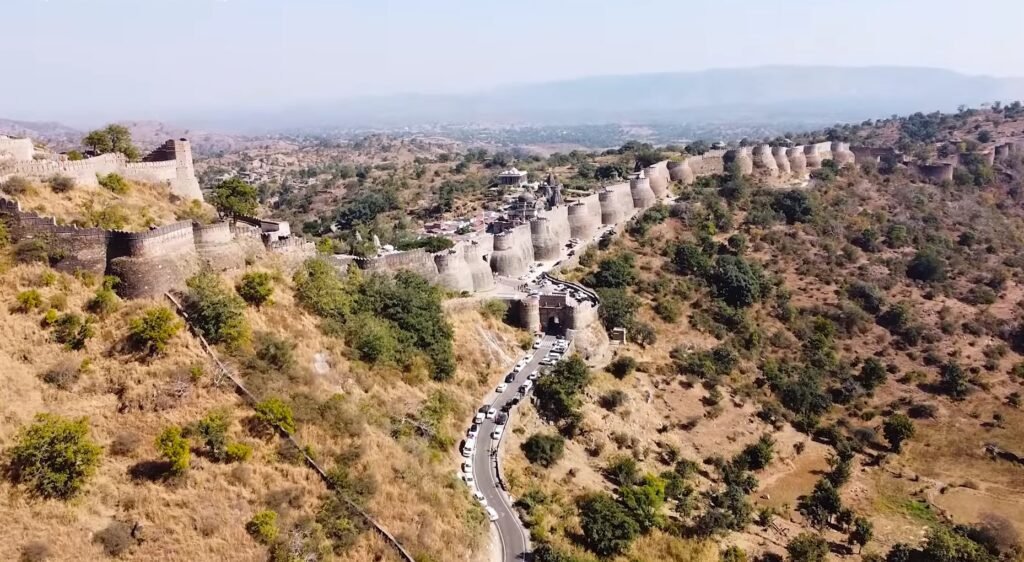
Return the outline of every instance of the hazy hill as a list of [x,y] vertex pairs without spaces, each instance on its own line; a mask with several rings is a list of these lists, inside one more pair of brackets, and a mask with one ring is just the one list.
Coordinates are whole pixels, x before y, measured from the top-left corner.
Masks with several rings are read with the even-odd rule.
[[952,110],[961,104],[977,105],[999,99],[1008,100],[1024,97],[1024,79],[966,75],[946,70],[908,67],[794,67],[782,66],[623,76],[603,76],[533,84],[516,84],[468,95],[404,95],[358,98],[328,103],[292,107],[259,114],[221,114],[216,120],[231,127],[294,128],[407,125],[438,122],[571,124],[631,121],[693,122],[698,121],[828,123],[917,111]]

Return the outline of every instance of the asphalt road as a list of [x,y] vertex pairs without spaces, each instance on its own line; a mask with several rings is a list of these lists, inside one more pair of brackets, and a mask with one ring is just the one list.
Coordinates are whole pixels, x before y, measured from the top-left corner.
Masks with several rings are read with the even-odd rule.
[[[493,419],[486,419],[480,426],[473,458],[473,471],[476,487],[484,496],[489,506],[493,507],[498,514],[498,518],[495,522],[502,545],[503,562],[522,562],[526,560],[529,553],[528,533],[513,508],[509,496],[501,487],[496,468],[496,453],[502,441],[494,441],[490,438],[496,424]],[[541,368],[540,362],[551,348],[555,341],[555,336],[544,336],[540,348],[534,350],[529,362],[515,377],[515,381],[500,395],[492,389],[491,393],[483,403],[493,404],[500,412],[502,406],[514,397],[531,372]],[[522,400],[519,405],[513,406],[509,413],[510,421],[519,406],[524,405]]]

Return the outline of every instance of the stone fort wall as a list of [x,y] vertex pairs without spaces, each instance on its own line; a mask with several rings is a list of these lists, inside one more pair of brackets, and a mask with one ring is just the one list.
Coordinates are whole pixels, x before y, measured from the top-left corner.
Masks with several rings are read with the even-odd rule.
[[143,158],[141,162],[130,162],[121,154],[106,154],[75,161],[63,159],[32,160],[32,151],[24,158],[24,142],[32,147],[30,139],[7,139],[0,136],[0,154],[12,154],[14,162],[7,162],[0,172],[0,181],[15,176],[43,179],[56,175],[69,176],[82,185],[98,186],[97,175],[117,173],[130,180],[167,185],[173,194],[186,199],[203,199],[194,168],[190,144],[186,139],[171,139]]
[[[244,267],[247,254],[242,240],[260,240],[260,233],[244,227],[236,230],[227,222],[204,225],[183,221],[141,232],[129,232],[58,224],[54,218],[23,210],[17,201],[0,197],[0,218],[15,244],[38,244],[48,254],[50,263],[55,269],[69,273],[88,272],[97,275],[112,275],[119,278],[118,293],[127,298],[155,297],[171,289],[183,287],[185,280],[203,267],[219,271]],[[299,239],[284,238],[262,245],[259,251],[284,255],[288,263],[297,263],[316,254],[314,244]]]

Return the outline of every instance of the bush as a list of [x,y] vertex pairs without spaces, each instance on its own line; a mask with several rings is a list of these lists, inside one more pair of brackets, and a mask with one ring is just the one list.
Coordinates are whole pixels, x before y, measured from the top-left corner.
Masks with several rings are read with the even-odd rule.
[[33,493],[44,498],[68,499],[78,494],[99,466],[101,448],[88,437],[89,428],[86,418],[70,420],[51,414],[38,414],[33,424],[18,433],[15,445],[6,452],[8,474],[14,483],[28,485]]
[[750,306],[760,298],[764,289],[765,282],[760,269],[752,265],[742,258],[737,256],[724,255],[718,257],[709,275],[709,280],[714,296],[723,300],[731,306],[741,308]]
[[32,187],[32,183],[24,177],[18,176],[12,176],[0,185],[0,190],[12,196],[18,196],[27,193]]
[[279,399],[275,398],[269,398],[256,405],[256,419],[260,422],[271,427],[279,428],[287,433],[293,433],[296,429],[295,423],[291,408]]
[[397,334],[392,325],[386,321],[371,315],[359,315],[352,319],[347,329],[346,336],[346,341],[351,348],[356,351],[358,358],[369,363],[384,363],[398,360],[400,345]]
[[145,310],[142,315],[131,320],[129,326],[129,341],[132,346],[151,355],[163,353],[170,340],[180,329],[182,325],[170,309],[163,306],[157,306]]
[[189,279],[187,285],[189,290],[186,296],[184,306],[192,323],[211,344],[223,343],[231,346],[239,344],[248,338],[248,328],[244,315],[245,302],[225,289],[216,275],[209,272],[203,272]]
[[275,511],[267,509],[257,513],[247,522],[245,527],[248,534],[261,543],[269,545],[275,541],[278,535],[278,528],[277,526],[278,516]]
[[777,193],[772,200],[771,206],[773,210],[782,215],[789,224],[809,222],[815,213],[809,197],[805,191],[799,190],[791,190]]
[[190,449],[188,441],[183,437],[181,428],[176,426],[172,426],[165,429],[157,438],[155,444],[162,457],[170,463],[170,473],[177,475],[184,474],[189,467],[190,457]]
[[500,299],[488,299],[481,304],[481,312],[483,316],[499,320],[504,320],[508,314],[509,306],[508,301]]
[[43,301],[41,293],[33,288],[19,293],[18,293],[16,297],[17,304],[15,310],[22,313],[27,313],[42,307]]
[[271,275],[266,272],[247,272],[240,280],[236,286],[236,290],[240,297],[249,304],[257,307],[261,307],[265,304],[269,303],[274,290]]
[[80,366],[71,360],[63,360],[43,373],[42,380],[62,390],[71,390],[78,380],[80,375]]
[[599,402],[600,406],[610,411],[614,411],[623,405],[628,400],[628,395],[622,390],[615,389],[608,392],[599,398]]
[[195,432],[202,441],[207,453],[213,460],[222,461],[226,459],[228,446],[227,437],[230,421],[226,413],[219,410],[210,413],[196,424]]
[[609,372],[618,379],[623,379],[631,373],[632,373],[637,364],[636,360],[630,356],[623,355],[615,358],[609,365],[608,368]]
[[61,175],[54,175],[46,180],[46,182],[53,192],[58,193],[64,193],[73,189],[76,183],[74,179],[70,177]]
[[114,520],[107,527],[95,534],[93,540],[103,546],[104,550],[109,556],[118,557],[126,552],[138,542],[132,533],[132,527],[126,523]]
[[599,262],[597,271],[587,276],[583,283],[596,288],[623,288],[633,285],[636,280],[636,272],[634,266],[634,256],[629,253],[622,253],[614,257],[604,259]]
[[253,449],[249,444],[238,442],[228,444],[225,450],[225,460],[231,463],[248,461],[252,457]]
[[524,442],[521,447],[526,457],[531,463],[540,465],[546,467],[550,467],[561,458],[564,452],[564,438],[559,435],[546,435],[538,433],[533,435]]
[[77,314],[68,312],[59,316],[53,326],[53,331],[54,340],[58,343],[64,344],[68,349],[77,350],[83,349],[87,341],[94,335],[94,331],[91,318],[84,318]]
[[606,493],[595,493],[583,497],[578,503],[580,521],[585,543],[589,549],[601,556],[612,556],[626,551],[640,531],[638,524],[623,507]]
[[100,186],[116,194],[121,195],[127,194],[129,190],[129,185],[125,178],[116,173],[110,173],[106,175],[101,175],[97,174],[97,180]]
[[915,280],[927,282],[935,282],[944,280],[946,276],[944,261],[933,250],[927,249],[917,252],[908,265],[906,271],[907,277]]
[[256,338],[256,357],[265,364],[279,371],[290,371],[295,365],[294,351],[296,347],[296,343],[277,337],[269,332],[260,332]]
[[120,281],[115,277],[108,276],[104,278],[104,282],[91,299],[86,304],[86,309],[90,312],[99,316],[105,316],[113,312],[118,308],[120,301],[112,288]]
[[803,532],[789,542],[786,549],[789,556],[789,562],[824,562],[828,559],[829,551],[828,541],[816,534],[807,532]]
[[748,446],[741,452],[739,457],[742,461],[742,465],[751,470],[760,470],[768,466],[774,457],[774,451],[775,441],[769,434],[765,434],[760,437],[758,441]]

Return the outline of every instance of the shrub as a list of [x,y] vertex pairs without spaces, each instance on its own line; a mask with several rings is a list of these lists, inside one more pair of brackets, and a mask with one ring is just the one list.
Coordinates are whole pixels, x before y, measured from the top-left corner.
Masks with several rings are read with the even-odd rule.
[[170,472],[176,475],[180,475],[185,473],[189,467],[190,455],[190,449],[188,441],[183,437],[181,428],[176,426],[172,426],[165,429],[156,439],[156,447],[161,454],[170,464]]
[[564,452],[564,438],[559,435],[546,435],[538,433],[533,435],[524,442],[521,447],[526,457],[531,463],[540,465],[546,467],[550,467],[561,458]]
[[915,429],[913,423],[906,415],[900,414],[894,414],[886,419],[883,424],[883,432],[887,441],[889,442],[893,450],[897,453],[901,452],[902,444],[905,440],[913,437],[915,433]]
[[878,359],[871,357],[866,360],[862,366],[861,370],[858,377],[858,381],[865,390],[870,391],[885,383],[887,379],[887,373],[885,368]]
[[54,340],[58,343],[64,344],[68,349],[77,350],[83,349],[87,341],[94,335],[94,331],[91,319],[83,317],[77,314],[68,312],[59,316],[53,326],[53,331]]
[[18,176],[12,176],[0,185],[0,190],[12,196],[18,196],[27,193],[32,187],[32,183],[24,177]]
[[741,308],[750,306],[760,298],[764,289],[764,281],[760,269],[752,265],[742,258],[737,256],[724,255],[718,257],[709,275],[709,280],[714,296],[723,300],[731,306]]
[[278,535],[278,528],[277,526],[278,516],[275,511],[267,509],[257,513],[247,522],[245,527],[248,534],[258,541],[264,544],[270,544],[274,542]]
[[629,253],[622,253],[614,257],[604,259],[599,262],[597,270],[586,278],[585,283],[590,286],[598,288],[624,288],[636,283],[636,273],[634,265],[634,256]]
[[17,304],[15,310],[19,312],[26,313],[30,312],[35,309],[42,307],[43,301],[41,293],[33,288],[19,293],[18,293],[16,297]]
[[599,398],[599,404],[604,408],[610,411],[614,411],[627,402],[628,396],[624,391],[617,389],[608,392]]
[[249,304],[257,307],[261,307],[265,304],[269,303],[274,290],[271,275],[266,272],[247,272],[240,280],[236,286],[236,290],[240,297]]
[[125,195],[129,190],[129,185],[125,178],[116,173],[110,173],[106,175],[97,174],[97,180],[100,186],[118,195]]
[[216,275],[209,272],[203,272],[187,280],[188,292],[185,299],[185,309],[192,323],[209,342],[214,344],[223,343],[230,346],[237,345],[248,338],[248,329],[243,312],[245,304],[239,297],[225,289]]
[[270,367],[279,371],[289,371],[295,366],[294,352],[296,344],[267,332],[260,332],[256,338],[256,358]]
[[637,362],[632,356],[623,355],[615,358],[609,365],[608,368],[609,372],[618,379],[623,379],[635,370]]
[[481,304],[481,312],[483,316],[499,320],[504,320],[508,313],[509,307],[508,301],[500,299],[488,299]]
[[104,282],[91,299],[86,304],[86,309],[90,312],[99,316],[105,316],[115,311],[118,307],[120,303],[119,299],[115,293],[113,288],[119,280],[115,277],[104,277]]
[[60,175],[54,175],[47,179],[46,182],[53,192],[58,193],[64,193],[72,190],[75,186],[75,180],[71,177]]
[[806,192],[801,190],[791,190],[777,193],[772,200],[771,205],[772,209],[783,216],[788,224],[808,222],[814,216],[814,209],[811,203],[810,198]]
[[625,509],[609,495],[604,493],[595,493],[583,497],[578,504],[580,521],[585,543],[589,549],[601,556],[612,556],[625,551],[639,533],[639,526]]
[[790,562],[825,562],[828,558],[829,552],[829,546],[827,541],[819,535],[808,532],[803,532],[789,542],[786,548]]
[[760,437],[758,441],[747,446],[740,454],[742,465],[751,470],[760,470],[768,466],[774,457],[774,451],[775,441],[769,434],[765,434]]
[[960,400],[967,396],[969,389],[967,381],[967,377],[962,368],[956,362],[950,362],[943,365],[940,370],[940,386],[943,392],[956,400]]
[[279,399],[275,398],[270,398],[261,402],[255,406],[256,414],[256,418],[259,422],[272,427],[279,428],[287,433],[293,433],[296,429],[295,423],[291,408]]
[[390,323],[374,316],[366,315],[359,315],[352,319],[346,331],[346,341],[351,348],[356,351],[358,358],[369,363],[384,363],[396,360],[399,355],[400,345],[396,332]]
[[228,444],[225,450],[225,460],[228,462],[241,462],[248,461],[251,457],[253,453],[253,448],[247,444],[238,442]]
[[654,311],[658,316],[662,320],[669,323],[673,323],[677,321],[681,312],[679,304],[675,300],[666,298],[659,298],[654,305]]
[[58,256],[51,254],[50,247],[47,241],[39,238],[21,240],[14,245],[14,250],[15,260],[19,263],[50,263],[55,262]]
[[218,410],[210,413],[196,424],[196,434],[201,438],[207,453],[213,459],[217,461],[222,461],[226,459],[228,446],[227,437],[230,421],[226,413]]
[[80,374],[80,366],[71,360],[64,360],[45,371],[42,377],[43,381],[56,387],[62,390],[70,390],[78,381]]
[[906,274],[909,278],[920,281],[931,282],[941,281],[945,279],[946,275],[944,262],[934,250],[926,249],[917,252],[907,265]]
[[627,486],[636,484],[640,481],[640,476],[636,460],[631,457],[622,455],[612,458],[606,468],[605,473],[610,480],[620,486]]
[[868,283],[856,281],[846,287],[846,294],[848,298],[859,306],[865,311],[872,314],[878,314],[885,303],[885,297],[883,292],[877,287]]
[[104,550],[109,556],[118,557],[126,552],[138,542],[133,535],[131,526],[124,522],[115,520],[110,523],[107,527],[95,534],[93,540],[103,546]]
[[151,355],[163,353],[170,340],[180,329],[182,325],[173,312],[169,308],[162,306],[157,306],[145,310],[142,315],[131,320],[129,326],[129,341],[132,346]]
[[7,451],[8,473],[14,483],[28,485],[33,493],[44,498],[68,499],[79,493],[99,465],[101,448],[88,437],[89,428],[86,418],[70,420],[51,414],[38,414],[33,424],[18,433],[15,445]]

